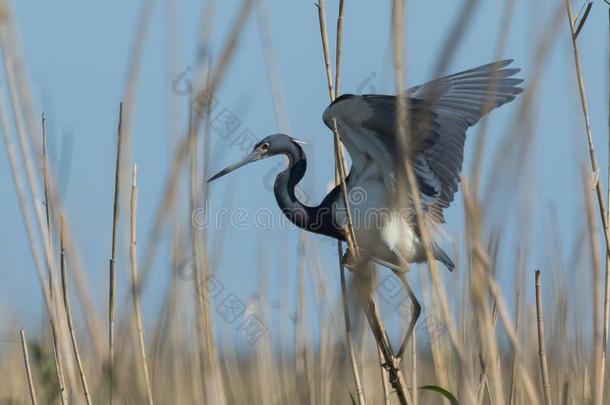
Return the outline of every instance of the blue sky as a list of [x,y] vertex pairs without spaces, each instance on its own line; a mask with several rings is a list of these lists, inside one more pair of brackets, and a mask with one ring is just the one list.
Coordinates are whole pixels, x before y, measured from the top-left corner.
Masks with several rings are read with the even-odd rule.
[[[48,116],[50,157],[59,174],[64,202],[100,305],[105,303],[107,268],[110,245],[116,121],[141,2],[110,1],[86,4],[74,1],[40,2],[25,0],[13,3],[36,107]],[[524,200],[519,193],[529,193],[532,204],[529,267],[548,267],[548,203],[555,204],[561,232],[560,249],[566,260],[582,223],[581,166],[587,157],[568,31],[564,15],[545,68],[535,107],[529,165],[524,165],[529,188],[503,188],[498,199],[512,205],[495,207],[513,238],[520,225],[517,205]],[[133,162],[138,164],[140,192],[139,231],[144,247],[168,172],[171,138],[184,131],[189,97],[172,92],[172,81],[182,73],[189,77],[195,64],[197,37],[204,3],[193,1],[168,1],[155,4],[142,61],[133,136]],[[328,100],[317,16],[313,1],[267,1],[279,81],[285,96],[291,134],[308,142],[309,169],[302,185],[312,204],[321,200],[333,175],[332,137],[320,119]],[[299,230],[291,228],[280,230],[242,230],[226,228],[224,252],[215,270],[225,286],[245,301],[258,290],[260,278],[258,271],[260,260],[267,264],[271,300],[294,295]],[[390,33],[390,2],[357,2],[346,2],[342,92],[394,93]],[[218,91],[216,113],[228,110],[240,121],[239,132],[246,129],[259,138],[278,131],[255,15],[250,16],[234,58]],[[0,148],[0,189],[2,196],[0,239],[0,305],[21,318],[40,315],[42,303],[3,144]],[[430,79],[446,37],[463,2],[432,0],[408,2],[405,40],[407,83],[414,86]],[[588,23],[579,38],[598,157],[603,168],[607,159],[607,10],[604,2],[596,0]],[[519,77],[527,79],[531,70],[533,51],[559,2],[547,0],[515,0],[515,9],[503,58],[515,58],[514,65],[523,69]],[[280,217],[269,184],[269,174],[279,163],[270,160],[248,167],[212,186],[211,200],[214,208],[225,206],[230,195],[231,207],[242,207],[251,212],[266,207]],[[501,2],[481,1],[450,64],[449,73],[492,62],[502,11]],[[519,108],[519,100],[493,113],[489,118],[488,153],[484,168],[490,168],[502,138]],[[145,302],[151,308],[157,308],[171,271],[168,239],[163,238]],[[213,60],[219,55],[240,2],[230,0],[217,3],[210,51]],[[245,155],[238,146],[212,133],[212,172]],[[460,193],[447,213],[447,230],[458,247],[463,239],[463,211]],[[336,286],[335,244],[316,236],[311,238],[321,251],[332,289]],[[514,250],[508,249],[502,255],[500,279],[509,288],[515,263]],[[471,130],[467,141],[464,173],[469,173],[476,130]],[[119,256],[122,286],[127,286],[128,253],[123,249]],[[328,20],[333,44],[337,1],[328,1]],[[167,41],[169,7],[174,10],[175,43]],[[170,104],[180,112],[180,121],[174,127],[167,118]],[[71,162],[60,162],[61,151],[71,149]],[[71,170],[64,173],[58,169],[62,164]],[[186,193],[179,198],[186,205]]]

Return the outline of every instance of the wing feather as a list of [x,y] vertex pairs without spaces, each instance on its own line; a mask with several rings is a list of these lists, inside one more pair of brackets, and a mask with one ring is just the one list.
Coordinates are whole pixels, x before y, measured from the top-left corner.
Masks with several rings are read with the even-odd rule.
[[[433,80],[427,83],[407,89],[405,103],[408,109],[407,143],[411,161],[417,175],[427,212],[432,219],[440,223],[444,222],[442,211],[452,202],[459,183],[462,166],[466,131],[493,109],[513,100],[523,89],[518,86],[523,80],[512,77],[521,70],[507,67],[513,60],[503,60]],[[352,158],[354,171],[362,172],[371,160],[383,168],[383,179],[387,187],[393,188],[395,165],[405,158],[396,156],[398,144],[396,137],[397,100],[395,96],[379,95],[343,95],[334,101],[324,112],[323,119],[326,125],[333,129],[333,122],[337,123],[340,135]]]

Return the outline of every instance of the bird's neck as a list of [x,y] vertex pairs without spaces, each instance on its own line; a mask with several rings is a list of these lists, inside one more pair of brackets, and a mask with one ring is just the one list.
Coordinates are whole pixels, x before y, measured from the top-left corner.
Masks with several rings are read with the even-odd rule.
[[[330,203],[325,204],[324,202],[320,205],[312,207],[306,205],[299,201],[295,194],[295,188],[305,175],[307,163],[305,154],[300,146],[294,143],[285,153],[288,159],[288,167],[277,176],[274,187],[274,193],[279,207],[289,220],[299,227],[312,232],[332,237],[337,239],[344,240],[345,238],[343,230],[334,222],[333,208]],[[332,201],[332,198],[328,198],[323,201]]]

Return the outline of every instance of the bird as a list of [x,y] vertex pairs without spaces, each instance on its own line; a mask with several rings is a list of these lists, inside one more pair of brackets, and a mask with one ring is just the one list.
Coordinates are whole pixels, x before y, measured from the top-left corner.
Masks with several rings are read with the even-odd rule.
[[[489,112],[513,100],[523,91],[521,79],[514,77],[521,69],[509,67],[513,60],[507,59],[439,78],[408,89],[399,95],[368,94],[364,95],[344,94],[336,98],[323,112],[323,123],[336,132],[351,157],[351,167],[345,180],[352,223],[359,251],[359,260],[383,265],[399,276],[413,304],[414,311],[405,337],[396,357],[400,358],[422,310],[403,272],[409,263],[426,262],[426,249],[451,272],[456,265],[438,243],[439,227],[446,222],[442,212],[451,205],[459,186],[467,131]],[[286,134],[273,134],[259,141],[244,159],[225,168],[210,178],[211,182],[247,164],[280,155],[287,157],[287,167],[277,175],[274,185],[274,193],[279,208],[290,221],[304,230],[343,241],[347,239],[347,212],[340,186],[334,187],[317,206],[308,206],[297,199],[294,189],[305,175],[307,163],[302,141]],[[423,222],[418,223],[411,203],[399,204],[397,183],[404,177],[398,176],[398,169],[406,162],[410,163],[414,175],[423,213]],[[432,231],[430,246],[423,246],[419,223]],[[407,110],[403,113],[408,119],[403,123],[397,122],[400,105]],[[406,138],[405,143],[398,142],[401,132]],[[350,266],[349,252],[343,259]],[[405,153],[400,146],[406,144]],[[400,132],[397,125],[404,125]],[[352,262],[351,268],[359,267]]]

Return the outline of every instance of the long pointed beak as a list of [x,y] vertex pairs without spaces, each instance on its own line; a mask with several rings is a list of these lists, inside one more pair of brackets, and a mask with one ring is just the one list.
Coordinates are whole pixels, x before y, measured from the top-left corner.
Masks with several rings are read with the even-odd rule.
[[253,151],[242,160],[231,165],[222,170],[210,178],[207,182],[209,183],[219,178],[224,176],[233,171],[245,165],[262,159],[261,154],[257,151]]

